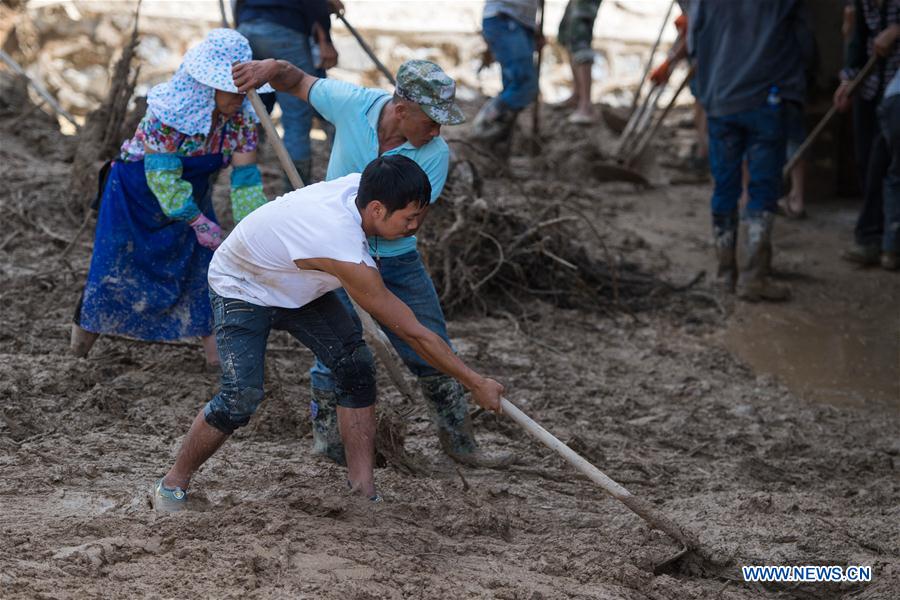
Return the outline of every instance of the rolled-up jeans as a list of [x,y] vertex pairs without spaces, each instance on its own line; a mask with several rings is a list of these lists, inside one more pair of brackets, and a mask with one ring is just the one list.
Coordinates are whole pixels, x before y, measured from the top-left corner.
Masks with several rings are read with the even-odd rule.
[[[445,319],[432,281],[425,268],[416,250],[394,257],[384,257],[380,259],[380,271],[386,287],[411,309],[420,323],[443,339],[450,346],[450,341],[447,333]],[[390,330],[382,327],[388,338],[400,357],[414,375],[419,378],[437,375],[441,373],[425,361],[405,342]],[[336,381],[333,374],[324,361],[318,360],[310,372],[312,387],[326,391],[335,389]],[[358,330],[361,331],[361,324],[345,291],[341,289],[334,292],[353,313],[353,318]]]
[[221,390],[205,405],[204,414],[207,423],[226,434],[248,423],[264,396],[264,361],[268,335],[271,329],[285,330],[313,352],[318,360],[332,371],[338,405],[350,408],[363,408],[376,403],[374,360],[348,310],[333,291],[299,308],[284,308],[260,306],[239,299],[222,297],[210,290],[216,340],[221,362]]
[[[253,52],[253,58],[259,60],[271,58],[285,60],[308,73],[313,73],[315,69],[308,37],[295,30],[265,20],[253,20],[239,24],[237,31],[247,38]],[[282,111],[282,123],[284,130],[284,143],[293,162],[309,160],[311,156],[310,130],[312,125],[313,111],[309,104],[290,94],[276,91],[276,97]]]

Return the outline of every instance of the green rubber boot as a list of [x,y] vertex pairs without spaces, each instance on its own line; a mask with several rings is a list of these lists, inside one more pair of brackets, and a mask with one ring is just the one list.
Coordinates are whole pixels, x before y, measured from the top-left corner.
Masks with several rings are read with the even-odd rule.
[[313,453],[326,456],[341,466],[346,466],[345,452],[337,421],[337,400],[334,390],[322,390],[311,386],[311,396],[310,409],[313,438]]
[[464,389],[455,379],[445,375],[436,375],[419,379],[431,417],[437,429],[440,444],[444,452],[454,461],[474,467],[493,468],[502,468],[515,463],[515,456],[511,453],[498,451],[486,452],[479,447],[475,440]]

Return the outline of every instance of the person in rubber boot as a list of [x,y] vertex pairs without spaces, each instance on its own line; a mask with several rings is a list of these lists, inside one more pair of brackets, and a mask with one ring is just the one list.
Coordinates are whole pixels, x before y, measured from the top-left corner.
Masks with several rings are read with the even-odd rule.
[[[690,53],[696,61],[695,75],[698,98],[708,114],[710,168],[715,182],[711,205],[719,287],[724,291],[736,290],[739,298],[749,301],[776,301],[789,299],[789,290],[772,282],[769,275],[772,252],[772,230],[781,190],[786,148],[785,102],[803,102],[805,91],[803,39],[808,39],[805,14],[801,0],[770,0],[766,2],[722,2],[711,0],[696,0],[688,14]],[[741,192],[742,162],[746,156],[749,169],[749,200],[738,221],[738,209]],[[743,247],[739,263],[737,248],[739,222]]]
[[368,248],[367,236],[391,240],[413,235],[425,218],[432,191],[427,175],[408,157],[393,155],[374,159],[361,174],[352,174],[290,192],[257,209],[240,223],[215,253],[209,268],[210,301],[213,308],[216,340],[222,359],[220,390],[197,414],[169,472],[155,484],[152,494],[154,507],[162,512],[186,509],[186,491],[194,473],[236,429],[247,424],[264,397],[264,359],[270,330],[285,330],[313,352],[330,371],[334,380],[335,410],[348,466],[348,481],[352,489],[375,501],[379,501],[374,482],[375,409],[376,387],[373,357],[348,309],[335,292],[341,287],[392,334],[405,341],[426,364],[468,389],[477,405],[499,413],[503,386],[465,366],[443,339],[419,322],[410,308],[386,288]]
[[515,124],[519,113],[536,100],[538,93],[538,74],[533,55],[538,45],[543,43],[542,34],[537,31],[536,17],[538,6],[537,0],[486,0],[483,13],[482,32],[490,51],[500,64],[503,88],[498,96],[487,101],[476,116],[472,129],[474,136],[499,158],[505,160],[509,158]]
[[[359,87],[345,82],[317,78],[284,61],[264,60],[236,65],[233,70],[236,86],[245,91],[268,82],[277,90],[295,95],[309,104],[335,126],[335,137],[326,175],[328,181],[362,170],[371,161],[380,156],[402,155],[414,161],[427,173],[431,186],[431,202],[437,201],[446,181],[449,165],[449,148],[440,134],[441,126],[461,124],[466,117],[455,102],[455,82],[434,63],[422,60],[409,60],[399,68],[395,93]],[[485,452],[476,443],[467,409],[464,391],[458,382],[433,367],[403,339],[388,328],[383,329],[401,358],[419,382],[437,430],[442,449],[456,461],[474,466],[501,467],[513,463],[514,455],[504,452]],[[449,344],[445,320],[433,283],[416,249],[416,238],[408,235],[392,241],[373,235],[369,240],[369,247],[387,288],[409,306],[419,321]],[[335,376],[323,361],[317,361],[311,372],[312,401],[311,408],[315,451],[344,464],[344,451],[336,423]],[[336,294],[350,310],[360,331],[361,327],[346,293],[337,289]]]

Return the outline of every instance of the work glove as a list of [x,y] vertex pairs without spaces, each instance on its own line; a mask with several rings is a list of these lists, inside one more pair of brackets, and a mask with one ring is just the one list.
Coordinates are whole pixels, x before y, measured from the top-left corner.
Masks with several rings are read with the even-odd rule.
[[670,62],[667,58],[651,73],[650,78],[653,83],[657,85],[664,85],[668,80],[671,66]]
[[202,214],[189,224],[194,230],[198,243],[202,246],[214,250],[222,243],[222,232],[220,227],[214,222],[210,220]]

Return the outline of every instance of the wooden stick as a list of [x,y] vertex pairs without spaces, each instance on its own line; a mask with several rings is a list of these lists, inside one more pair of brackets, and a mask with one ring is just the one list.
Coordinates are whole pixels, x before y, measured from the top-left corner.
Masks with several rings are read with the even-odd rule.
[[35,90],[50,106],[53,111],[67,120],[79,131],[80,126],[75,120],[73,116],[60,106],[56,100],[43,85],[29,76],[24,70],[11,56],[0,48],[0,59],[10,67],[15,72],[26,79]]
[[[414,401],[416,397],[410,385],[404,377],[398,362],[394,355],[387,337],[383,330],[375,323],[374,319],[351,298],[354,307],[359,316],[365,333],[371,342],[376,354],[386,369],[392,382],[398,390],[407,400]],[[303,182],[272,122],[256,90],[250,90],[247,95],[267,135],[266,135],[292,185],[297,189],[304,187]]]
[[247,92],[247,96],[263,127],[266,133],[266,136],[274,151],[292,186],[296,189],[300,189],[304,187],[304,183],[298,172],[274,126],[270,117],[263,103],[256,90],[251,90]]
[[630,153],[626,159],[626,164],[630,164],[639,157],[654,136],[673,107],[681,93],[687,86],[694,74],[695,68],[692,66],[679,86],[660,116],[652,126],[639,135],[639,140],[634,150]]
[[651,69],[654,57],[663,36],[667,24],[668,24],[671,13],[677,1],[673,0],[670,4],[659,31],[658,36],[652,48],[638,87],[635,93],[629,115],[633,115],[638,105],[639,99],[648,75]]
[[221,18],[222,26],[224,28],[232,28],[228,20],[225,5],[224,0],[219,0],[219,6]]
[[508,416],[529,433],[543,444],[556,452],[577,470],[601,487],[605,492],[621,502],[633,512],[647,522],[650,526],[666,533],[690,550],[699,550],[699,542],[696,535],[680,526],[648,502],[633,495],[625,488],[610,478],[554,436],[505,398],[501,398],[502,413]]
[[[536,156],[540,150],[539,136],[540,134],[540,103],[541,99],[540,86],[540,79],[543,51],[543,45],[537,51],[536,76],[537,74],[538,89],[533,108],[532,117],[532,129],[531,152],[532,156]],[[537,31],[543,38],[544,0],[539,0],[538,15],[536,26]]]
[[[783,178],[787,178],[790,174],[796,164],[808,150],[828,124],[837,112],[837,106],[833,105],[826,114],[819,122],[790,159],[785,165],[782,172]],[[868,76],[874,68],[879,59],[878,55],[873,55],[854,79],[850,83],[847,90],[847,98],[851,97],[858,87]]]
[[372,49],[354,27],[353,28],[342,13],[338,13],[337,15],[339,19],[358,42],[364,51],[370,58],[381,73],[389,80],[392,85],[396,85],[396,81],[393,75],[378,58]]

